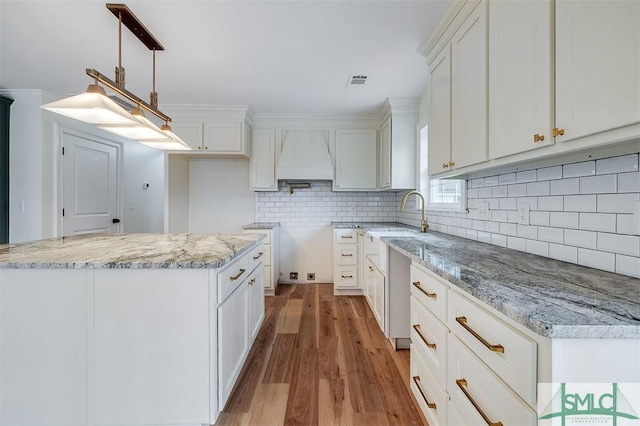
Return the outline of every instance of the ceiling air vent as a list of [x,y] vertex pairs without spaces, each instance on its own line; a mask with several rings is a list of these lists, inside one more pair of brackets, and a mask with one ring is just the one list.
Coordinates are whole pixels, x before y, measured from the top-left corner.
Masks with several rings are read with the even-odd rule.
[[347,87],[364,87],[366,83],[367,79],[367,75],[350,75],[348,81],[346,88]]

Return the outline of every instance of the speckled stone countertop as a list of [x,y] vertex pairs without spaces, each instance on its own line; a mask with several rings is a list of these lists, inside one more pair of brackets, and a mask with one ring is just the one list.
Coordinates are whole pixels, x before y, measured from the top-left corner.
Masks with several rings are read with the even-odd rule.
[[243,231],[244,230],[257,229],[272,229],[280,227],[280,223],[278,222],[256,222],[242,226]]
[[[380,238],[386,244],[414,260],[443,278],[538,334],[550,338],[640,338],[640,279],[633,278],[559,261],[437,232],[416,233],[409,236]],[[368,230],[416,229],[403,225],[358,223],[358,227]],[[349,227],[348,224],[338,223],[336,227]]]
[[219,268],[258,244],[265,236],[260,234],[239,234],[235,235],[215,234],[88,234],[76,236],[59,238],[16,244],[0,245],[0,268],[29,268],[38,269],[73,268],[127,269],[150,268]]

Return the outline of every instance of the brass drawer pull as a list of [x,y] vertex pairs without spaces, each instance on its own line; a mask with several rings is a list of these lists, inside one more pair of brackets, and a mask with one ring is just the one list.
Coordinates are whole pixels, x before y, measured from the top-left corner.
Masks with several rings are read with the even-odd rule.
[[436,349],[437,346],[436,343],[429,343],[421,332],[421,328],[419,324],[415,324],[411,326],[413,327],[413,328],[426,345],[427,347],[432,349]]
[[489,426],[504,426],[500,421],[496,422],[491,422],[488,417],[481,408],[476,402],[467,390],[466,387],[468,384],[465,378],[460,379],[456,379],[456,383],[461,390],[467,398],[472,404],[485,421]]
[[421,287],[421,282],[419,281],[414,281],[416,282],[412,282],[412,284],[428,297],[431,298],[435,299],[437,298],[437,294],[435,293],[430,293]]
[[254,285],[256,280],[255,279],[254,277],[253,279],[249,280],[248,284],[249,286],[253,286]]
[[259,252],[258,255],[253,257],[254,260],[256,260],[260,258],[263,254],[263,252]]
[[428,408],[435,409],[437,408],[436,403],[432,402],[429,402],[420,384],[420,377],[418,376],[413,376],[412,378],[424,400],[426,403]]
[[353,257],[353,254],[341,254],[342,257]]
[[246,270],[244,269],[240,269],[240,271],[237,276],[231,277],[230,276],[230,281],[234,281],[238,279],[239,277],[243,275]]
[[340,276],[344,279],[350,279],[354,277],[351,275],[346,275],[348,276],[342,275]]
[[353,239],[353,236],[352,235],[346,236],[345,236],[344,235],[340,237],[343,239]]
[[374,271],[374,268],[371,266],[367,267],[369,268],[369,271]]
[[468,325],[467,326],[467,321],[466,317],[462,316],[463,317],[456,317],[456,321],[477,339],[486,347],[490,350],[494,352],[504,353],[506,351],[502,345],[493,345],[489,343]]

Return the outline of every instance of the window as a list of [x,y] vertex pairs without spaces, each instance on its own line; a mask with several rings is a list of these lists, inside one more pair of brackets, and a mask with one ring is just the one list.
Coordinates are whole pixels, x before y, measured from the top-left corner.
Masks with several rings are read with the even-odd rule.
[[418,158],[418,168],[420,176],[419,186],[419,190],[425,197],[428,210],[464,211],[466,208],[466,181],[457,179],[430,179],[428,175],[428,163],[427,158],[428,148],[428,126],[424,124],[418,124],[418,131],[420,136]]

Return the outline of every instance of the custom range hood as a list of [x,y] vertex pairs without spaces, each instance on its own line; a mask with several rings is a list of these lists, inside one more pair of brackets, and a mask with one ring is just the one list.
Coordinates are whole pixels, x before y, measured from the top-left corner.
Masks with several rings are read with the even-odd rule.
[[329,131],[307,130],[283,130],[281,134],[281,151],[276,168],[276,178],[279,180],[333,180],[334,174],[334,168],[329,151]]

